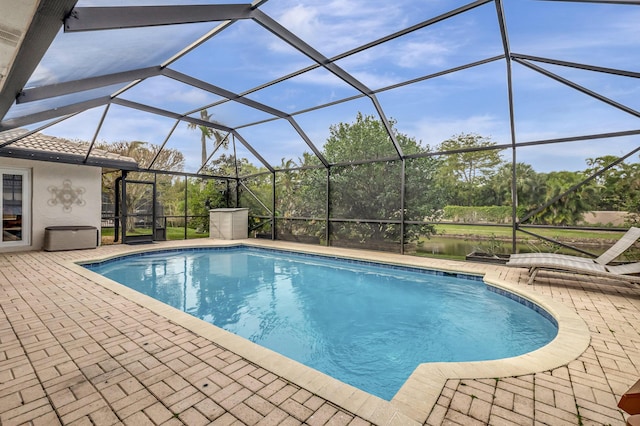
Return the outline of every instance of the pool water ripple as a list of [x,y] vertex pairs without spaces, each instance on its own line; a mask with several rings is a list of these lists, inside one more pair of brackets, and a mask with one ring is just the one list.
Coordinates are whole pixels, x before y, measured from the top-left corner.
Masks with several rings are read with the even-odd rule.
[[375,395],[390,400],[418,365],[427,362],[459,362],[498,359],[524,354],[547,344],[557,335],[557,326],[550,316],[529,302],[518,297],[506,297],[504,291],[488,287],[478,279],[423,272],[412,268],[386,267],[369,262],[344,261],[318,256],[301,255],[273,250],[249,248],[220,249],[212,248],[155,253],[87,265],[90,269],[131,288]]

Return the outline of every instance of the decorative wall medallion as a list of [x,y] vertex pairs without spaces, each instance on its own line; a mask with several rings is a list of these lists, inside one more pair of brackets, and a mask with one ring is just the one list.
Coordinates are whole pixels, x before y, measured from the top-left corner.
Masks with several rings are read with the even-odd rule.
[[55,206],[61,203],[64,212],[71,212],[73,205],[80,206],[84,206],[87,202],[81,198],[85,191],[85,187],[72,187],[72,182],[68,179],[63,181],[62,187],[60,188],[53,186],[49,186],[48,190],[53,197],[47,201],[48,205]]

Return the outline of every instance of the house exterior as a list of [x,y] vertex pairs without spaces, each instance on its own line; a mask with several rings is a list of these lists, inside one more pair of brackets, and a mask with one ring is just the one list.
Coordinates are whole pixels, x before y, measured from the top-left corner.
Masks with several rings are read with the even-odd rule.
[[[97,242],[100,242],[101,210],[101,178],[102,168],[87,161],[88,145],[73,142],[39,133],[30,133],[23,129],[0,133],[0,174],[2,178],[0,182],[2,221],[0,225],[0,252],[35,250],[42,250],[45,238],[45,228],[53,226],[94,226],[98,231]],[[91,158],[96,161],[111,162],[116,168],[120,162],[130,168],[137,166],[132,159],[103,151],[91,150]]]

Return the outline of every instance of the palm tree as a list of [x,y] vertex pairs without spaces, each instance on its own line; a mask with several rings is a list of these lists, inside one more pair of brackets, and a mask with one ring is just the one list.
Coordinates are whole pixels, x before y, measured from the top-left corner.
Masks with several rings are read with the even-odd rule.
[[[188,123],[188,129],[199,129],[201,132],[201,167],[205,165],[208,157],[206,143],[207,139],[211,139],[212,135],[216,139],[216,143],[215,147],[216,149],[221,145],[226,148],[228,145],[228,139],[223,138],[219,131],[211,127],[203,125],[199,125],[194,123]],[[203,121],[215,123],[216,122],[211,120],[212,115],[208,113],[207,109],[200,110],[200,117]]]
[[[563,196],[537,214],[532,218],[536,223],[556,225],[574,225],[580,221],[584,213],[593,208],[595,200],[595,185],[591,182],[579,186],[570,193]],[[550,202],[560,195],[565,193],[568,189],[584,181],[585,175],[579,172],[561,171],[557,172],[551,172],[546,175],[546,192],[545,203]]]

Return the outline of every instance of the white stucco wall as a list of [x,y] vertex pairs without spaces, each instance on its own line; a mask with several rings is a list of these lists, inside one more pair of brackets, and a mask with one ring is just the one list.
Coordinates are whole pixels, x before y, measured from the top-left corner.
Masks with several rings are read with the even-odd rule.
[[[0,167],[31,169],[31,244],[26,246],[0,247],[0,252],[32,250],[41,250],[43,246],[45,229],[48,226],[73,225],[82,225],[95,226],[100,232],[101,222],[101,168],[95,167],[5,158],[0,157]],[[70,205],[68,209],[64,209],[63,204],[53,202],[54,195],[49,191],[51,187],[62,189],[65,179],[69,181],[72,188],[83,188],[84,192],[79,196],[85,202],[81,205],[75,204]]]

